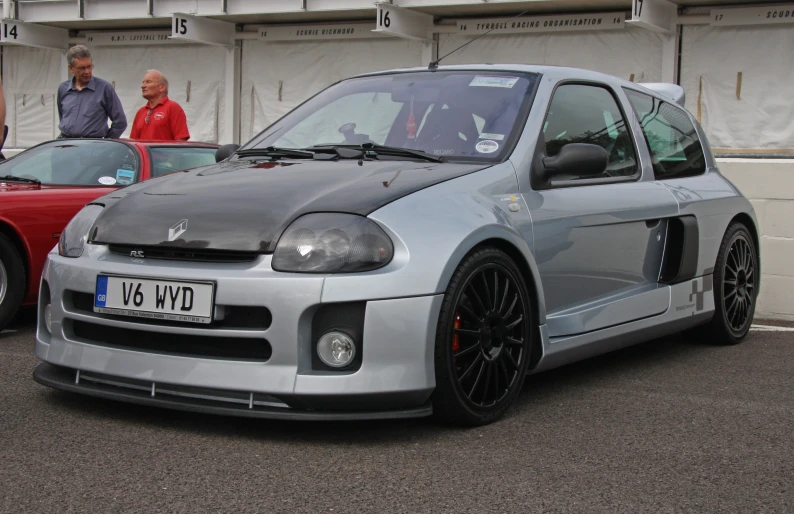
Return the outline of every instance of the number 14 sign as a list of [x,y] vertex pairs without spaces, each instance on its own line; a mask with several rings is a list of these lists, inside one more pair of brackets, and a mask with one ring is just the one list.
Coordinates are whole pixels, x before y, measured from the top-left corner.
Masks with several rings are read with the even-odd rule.
[[52,27],[36,24],[26,23],[15,20],[6,19],[0,22],[0,44],[24,46],[62,50],[68,49],[68,30],[60,28]]

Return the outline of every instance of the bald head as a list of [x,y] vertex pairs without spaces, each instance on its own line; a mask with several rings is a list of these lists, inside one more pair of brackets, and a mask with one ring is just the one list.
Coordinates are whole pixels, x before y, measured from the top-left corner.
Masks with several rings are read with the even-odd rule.
[[143,79],[141,86],[142,92],[142,96],[149,101],[150,104],[154,105],[168,94],[168,81],[164,74],[157,70],[148,70]]

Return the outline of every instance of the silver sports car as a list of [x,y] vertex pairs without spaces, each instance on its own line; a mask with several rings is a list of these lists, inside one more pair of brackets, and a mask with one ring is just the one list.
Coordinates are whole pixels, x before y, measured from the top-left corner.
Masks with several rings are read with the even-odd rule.
[[677,331],[690,330],[721,345],[739,343],[750,328],[759,287],[758,231],[752,205],[719,172],[701,127],[685,109],[682,88],[668,84],[638,84],[582,69],[511,65],[469,65],[388,71],[345,79],[306,101],[244,145],[219,148],[218,163],[131,186],[90,203],[72,220],[46,262],[41,285],[35,354],[42,360],[34,379],[53,388],[148,405],[239,416],[317,420],[436,416],[458,424],[484,424],[502,417],[521,390],[524,376]]

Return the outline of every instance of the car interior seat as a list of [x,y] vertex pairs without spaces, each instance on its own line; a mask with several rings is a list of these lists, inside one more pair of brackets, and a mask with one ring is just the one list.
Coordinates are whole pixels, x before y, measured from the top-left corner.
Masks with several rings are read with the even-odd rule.
[[462,108],[434,108],[428,115],[416,139],[417,147],[436,150],[453,150],[455,154],[468,154],[472,152],[476,143],[479,134],[471,112]]

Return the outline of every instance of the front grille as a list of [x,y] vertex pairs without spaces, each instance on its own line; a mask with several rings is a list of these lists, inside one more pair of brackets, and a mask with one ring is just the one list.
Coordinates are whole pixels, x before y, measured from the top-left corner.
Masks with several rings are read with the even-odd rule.
[[272,322],[272,314],[266,307],[250,306],[222,306],[225,312],[224,320],[215,320],[209,324],[200,324],[174,321],[95,313],[93,309],[94,303],[94,294],[67,290],[64,296],[67,308],[73,308],[75,312],[86,314],[106,319],[111,319],[133,323],[150,325],[212,329],[230,329],[267,330]]
[[202,262],[220,262],[225,263],[248,262],[255,260],[260,254],[256,252],[250,252],[219,250],[202,249],[198,248],[167,248],[152,246],[141,246],[112,244],[108,246],[111,253],[129,257],[133,256],[132,252],[142,252],[145,259],[157,259]]
[[265,362],[271,357],[272,349],[268,341],[262,338],[247,338],[204,336],[153,332],[108,326],[92,323],[67,319],[65,328],[78,340],[99,346],[179,356]]

